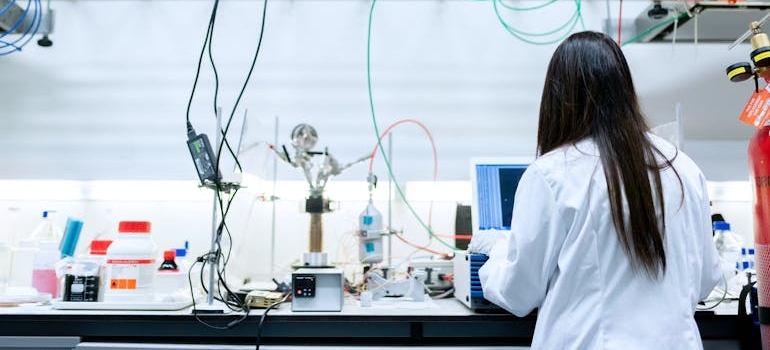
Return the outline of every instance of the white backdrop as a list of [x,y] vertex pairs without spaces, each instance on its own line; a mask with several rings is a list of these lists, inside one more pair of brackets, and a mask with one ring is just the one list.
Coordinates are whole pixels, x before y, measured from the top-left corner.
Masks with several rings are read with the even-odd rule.
[[[42,210],[52,209],[84,220],[84,238],[113,232],[118,220],[152,220],[160,245],[174,248],[189,238],[193,252],[205,252],[210,231],[211,192],[195,188],[195,172],[185,145],[185,111],[212,1],[152,0],[100,1],[53,1],[57,21],[51,49],[29,45],[23,51],[0,58],[0,180],[0,208],[21,207],[16,233],[30,232]],[[470,157],[530,155],[534,154],[538,107],[546,66],[555,45],[529,45],[509,35],[497,20],[490,1],[454,0],[379,0],[375,8],[372,32],[371,67],[375,112],[380,131],[398,120],[409,118],[423,122],[431,132],[437,148],[439,181],[460,181],[449,197],[436,200],[433,217],[437,232],[453,234],[455,204],[469,200],[468,167]],[[241,131],[242,117],[248,108],[247,130],[240,159],[247,172],[273,180],[273,158],[266,143],[287,144],[289,131],[298,123],[310,123],[320,132],[319,148],[326,146],[344,164],[369,153],[376,142],[367,89],[366,49],[369,0],[270,0],[264,39],[252,80],[236,113],[232,139]],[[750,45],[742,44],[728,52],[726,44],[632,44],[624,46],[643,105],[654,126],[674,121],[677,102],[683,113],[684,150],[696,160],[711,181],[747,180],[746,145],[752,130],[736,120],[753,87],[728,83],[723,68],[734,62],[747,60]],[[244,276],[264,277],[288,267],[307,247],[307,215],[298,210],[306,189],[299,171],[279,163],[275,175],[281,181],[275,231],[276,267],[266,258],[272,239],[272,204],[246,192],[236,201],[232,215],[238,257],[232,266]],[[262,1],[223,0],[221,6],[212,47],[220,79],[219,103],[228,117],[256,48]],[[325,249],[340,262],[350,256],[344,247],[367,197],[365,184],[366,164],[356,165],[331,182],[347,189],[330,191],[329,196],[342,202],[343,209],[325,216]],[[399,183],[432,180],[433,154],[426,135],[414,125],[404,125],[393,132],[393,169]],[[197,131],[215,135],[213,73],[206,62],[192,108],[191,119]],[[518,28],[535,32],[555,28],[574,10],[574,1],[559,1],[545,10],[508,17]],[[393,224],[416,242],[426,242],[427,236],[400,202],[394,201]],[[583,0],[584,28],[601,31],[607,16],[606,1]],[[742,233],[750,235],[750,217],[745,209],[751,195],[743,188],[739,201],[725,204]],[[630,23],[650,2],[626,1],[622,23]],[[94,182],[130,180],[106,185],[108,195],[93,195]],[[378,154],[374,168],[384,183],[388,175]],[[413,202],[421,216],[427,216],[428,200]],[[405,257],[414,250],[396,243],[397,256]],[[377,205],[384,212],[387,195],[378,190]],[[610,21],[617,20],[617,3],[611,2]],[[30,179],[68,180],[72,182],[25,182]],[[0,216],[0,223],[12,222],[7,212]],[[232,167],[232,159],[224,158],[225,169]]]
[[[0,58],[0,141],[1,179],[189,179],[195,176],[186,146],[184,118],[212,1],[191,0],[75,1],[54,1],[56,25],[51,49],[29,44],[23,51]],[[526,154],[534,153],[537,113],[545,68],[555,45],[530,45],[509,35],[498,21],[490,1],[454,0],[379,0],[375,8],[372,27],[371,64],[374,104],[380,132],[395,121],[407,118],[419,120],[431,130],[437,147],[440,179],[466,180],[469,157]],[[239,107],[230,136],[237,138],[246,108],[249,118],[243,144],[254,146],[241,155],[247,171],[270,178],[272,174],[271,157],[265,143],[288,144],[289,130],[299,123],[313,124],[320,134],[319,148],[326,147],[344,163],[368,154],[376,141],[367,93],[366,47],[370,1],[273,0],[269,2],[264,40],[252,80]],[[745,43],[728,52],[726,44],[637,44],[624,45],[644,107],[654,126],[673,121],[676,103],[682,104],[685,145],[712,180],[745,180],[745,145],[752,130],[736,119],[751,90],[751,84],[730,84],[724,76],[724,66],[747,59],[750,46]],[[220,79],[219,103],[228,117],[256,48],[262,1],[221,1],[212,48]],[[409,125],[395,129],[393,156],[398,177],[404,180],[431,180],[432,151],[423,131]],[[544,9],[526,13],[507,13],[508,22],[520,29],[535,32],[556,28],[574,11],[574,1],[560,1]],[[190,117],[197,131],[214,135],[212,68],[205,63]],[[585,1],[582,6],[584,29],[601,30],[608,13],[605,1]],[[648,5],[645,0],[625,3],[623,19],[627,26]],[[278,179],[301,179],[299,173],[287,166],[278,166]],[[341,175],[342,179],[363,180],[366,172],[362,166]],[[611,1],[610,18],[617,18],[617,4]]]

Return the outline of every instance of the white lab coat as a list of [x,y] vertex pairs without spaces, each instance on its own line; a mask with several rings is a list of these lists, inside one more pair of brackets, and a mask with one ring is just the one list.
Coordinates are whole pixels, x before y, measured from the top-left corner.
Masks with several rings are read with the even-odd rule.
[[[666,220],[665,247],[667,266],[665,275],[657,280],[649,279],[641,270],[635,273],[616,236],[611,215],[604,173],[593,140],[584,141],[554,150],[536,159],[521,178],[516,194],[510,235],[496,244],[489,253],[490,258],[479,272],[485,298],[518,316],[523,316],[538,308],[532,349],[566,350],[571,349],[671,350],[702,349],[702,342],[693,316],[698,302],[704,299],[721,279],[718,256],[712,240],[709,201],[704,176],[694,162],[680,150],[673,163],[682,181],[684,197],[674,173],[669,169],[662,173]],[[672,145],[653,135],[648,136],[670,159],[676,151]]]

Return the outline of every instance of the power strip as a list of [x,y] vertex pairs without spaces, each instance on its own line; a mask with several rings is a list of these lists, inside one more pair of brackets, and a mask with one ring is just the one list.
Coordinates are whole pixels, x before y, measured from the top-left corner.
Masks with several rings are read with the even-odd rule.
[[266,291],[255,290],[248,293],[245,298],[245,304],[251,308],[267,308],[281,301],[283,297],[283,293]]

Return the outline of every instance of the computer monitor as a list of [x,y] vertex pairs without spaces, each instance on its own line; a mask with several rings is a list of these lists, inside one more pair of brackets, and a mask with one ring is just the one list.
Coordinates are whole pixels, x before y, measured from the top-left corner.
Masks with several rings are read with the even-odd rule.
[[487,230],[510,231],[515,192],[523,173],[535,157],[509,157],[507,158],[472,158],[471,163],[471,170],[472,198],[471,211],[472,233],[477,234]]
[[[471,216],[472,234],[478,234],[488,230],[510,231],[514,202],[515,193],[522,175],[535,157],[516,157],[514,158],[472,158],[470,171],[472,190]],[[466,252],[457,252],[453,260],[453,267],[455,287],[454,297],[471,309],[477,311],[499,310],[499,307],[484,299],[483,292],[478,272],[488,258],[485,254]]]

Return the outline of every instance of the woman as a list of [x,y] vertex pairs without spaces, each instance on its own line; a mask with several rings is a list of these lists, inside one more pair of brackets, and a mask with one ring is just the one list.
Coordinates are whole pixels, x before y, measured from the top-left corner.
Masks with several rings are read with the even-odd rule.
[[538,157],[525,172],[517,188],[510,235],[498,240],[487,237],[474,237],[470,250],[488,254],[490,258],[479,272],[485,298],[520,317],[526,315],[539,308],[532,349],[569,349],[702,349],[702,343],[693,317],[697,303],[705,298],[721,278],[717,253],[711,238],[710,210],[705,178],[694,162],[670,144],[651,134],[639,107],[628,65],[618,45],[606,35],[594,32],[580,32],[572,35],[557,48],[549,64],[541,102],[538,132]]

